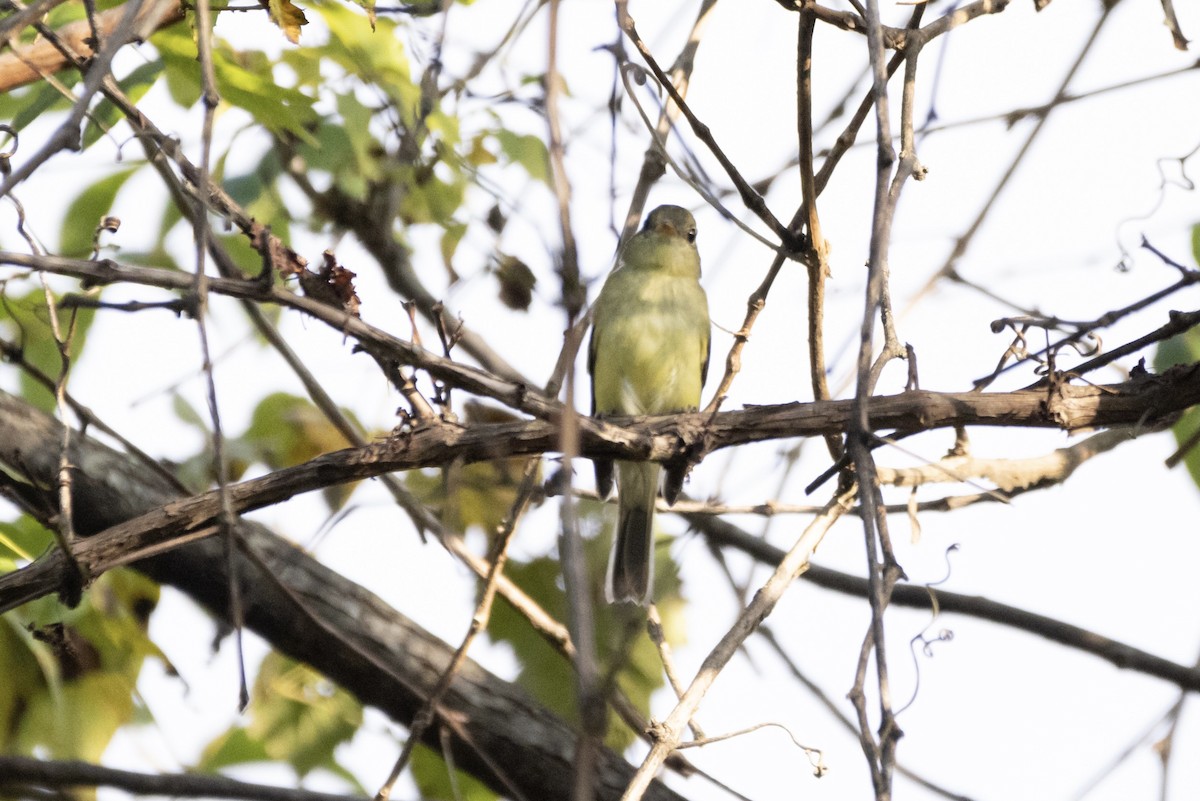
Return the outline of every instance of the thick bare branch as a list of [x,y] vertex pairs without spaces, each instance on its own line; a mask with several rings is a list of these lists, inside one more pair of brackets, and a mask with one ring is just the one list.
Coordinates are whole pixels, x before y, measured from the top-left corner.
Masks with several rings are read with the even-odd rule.
[[252,801],[351,801],[360,797],[287,788],[244,782],[218,775],[150,774],[114,769],[77,761],[49,761],[17,756],[0,756],[0,789],[29,793],[30,797],[38,797],[49,791],[65,791],[80,787],[112,787],[140,795],[158,795],[185,798],[225,798]]
[[[44,38],[39,38],[27,44],[15,46],[11,52],[0,54],[0,93],[40,80],[74,64],[56,43]],[[135,22],[138,38],[145,38],[155,30],[184,20],[183,4],[175,0],[164,3],[146,3],[138,12]],[[80,20],[64,26],[57,33],[57,37],[66,48],[84,58],[94,55],[93,30],[88,20]],[[96,14],[97,30],[103,38],[115,31],[125,12],[124,6],[117,6]],[[25,24],[31,24],[35,19],[31,19]]]
[[[1064,621],[975,595],[966,595],[926,586],[902,583],[894,587],[891,599],[892,605],[972,617],[1021,630],[1060,645],[1094,655],[1119,667],[1153,676],[1193,692],[1200,692],[1200,668],[1182,665],[1121,642]],[[719,518],[702,515],[684,515],[692,524],[718,546],[736,548],[769,565],[777,564],[784,556],[784,551]],[[801,579],[836,592],[863,598],[867,597],[870,590],[867,579],[817,565],[811,565]]]
[[[1160,376],[1146,375],[1120,385],[1059,385],[1050,390],[1024,390],[1008,393],[942,393],[915,391],[870,399],[870,422],[873,429],[924,430],[965,425],[1074,429],[1129,424],[1150,427],[1200,402],[1200,365],[1189,365]],[[552,452],[561,446],[558,426],[544,420],[467,427],[446,423],[431,424],[365,447],[328,453],[310,461],[229,487],[231,507],[238,513],[279,503],[300,493],[396,471],[445,464],[457,459],[468,462]],[[845,430],[855,410],[853,399],[759,407],[712,416],[695,414],[603,421],[580,417],[580,456],[671,461],[702,448],[706,451],[757,441],[815,435]],[[216,491],[165,505],[77,545],[76,556],[92,576],[146,554],[183,535],[200,536],[220,510]],[[58,590],[57,567],[49,567],[52,557],[41,565],[41,578],[19,573],[0,578],[0,610]],[[11,396],[0,394],[0,419],[22,411],[23,404]],[[0,459],[16,466],[28,453],[17,450]]]
[[[410,723],[448,667],[455,650],[394,610],[377,597],[258,525],[240,520],[236,571],[246,624],[282,652],[311,665],[367,703],[405,724]],[[515,786],[525,798],[565,798],[572,770],[573,730],[522,692],[469,660],[463,663],[435,711],[444,728],[452,732],[455,762],[510,797]],[[78,472],[75,486],[76,526],[87,544],[95,535],[151,508],[170,509],[181,503],[174,487],[149,468],[82,435],[73,437],[72,461]],[[43,500],[43,510],[51,506],[61,425],[19,400],[5,395],[0,403],[0,446],[9,488]],[[213,537],[139,562],[136,567],[154,579],[182,590],[222,620],[229,620],[229,572],[223,545]],[[599,751],[597,796],[615,799],[633,772],[629,765],[609,750]],[[651,794],[657,799],[678,799],[677,795],[656,783]],[[38,568],[38,564],[3,577],[10,581]],[[425,740],[437,746],[433,726]],[[27,483],[14,487],[12,476],[21,476]]]

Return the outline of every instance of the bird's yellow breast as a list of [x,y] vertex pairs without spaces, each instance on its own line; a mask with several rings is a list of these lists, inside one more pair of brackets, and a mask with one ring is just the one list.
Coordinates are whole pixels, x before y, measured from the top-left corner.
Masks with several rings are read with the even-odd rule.
[[706,297],[695,276],[660,270],[622,268],[610,276],[595,308],[593,350],[593,382],[596,413],[635,415],[690,410],[699,408],[710,329]]

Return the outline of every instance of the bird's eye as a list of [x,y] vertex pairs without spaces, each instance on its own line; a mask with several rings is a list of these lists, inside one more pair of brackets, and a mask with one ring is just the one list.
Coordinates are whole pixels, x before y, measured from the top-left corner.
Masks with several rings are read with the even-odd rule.
[[696,240],[697,232],[695,228],[690,228],[686,233],[686,238],[689,243],[694,243]]

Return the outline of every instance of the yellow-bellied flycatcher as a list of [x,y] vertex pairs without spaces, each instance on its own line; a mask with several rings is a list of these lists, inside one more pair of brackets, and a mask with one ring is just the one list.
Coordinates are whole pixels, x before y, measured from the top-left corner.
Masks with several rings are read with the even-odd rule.
[[[697,410],[707,372],[710,347],[710,323],[706,295],[699,282],[701,272],[694,217],[684,208],[665,204],[650,212],[642,229],[623,246],[616,269],[609,275],[595,303],[588,362],[593,384],[593,415],[644,415]],[[619,508],[616,538],[607,573],[606,597],[609,602],[630,601],[644,605],[650,601],[653,575],[653,518],[661,468],[658,463],[617,461]],[[598,493],[606,498],[612,489],[613,462],[598,460],[595,464]],[[662,493],[669,504],[674,503],[681,489],[686,467],[669,470]]]

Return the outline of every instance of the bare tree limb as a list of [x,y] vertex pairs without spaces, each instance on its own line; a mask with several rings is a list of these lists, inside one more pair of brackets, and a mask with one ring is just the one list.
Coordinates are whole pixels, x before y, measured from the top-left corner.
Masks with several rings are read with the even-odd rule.
[[[978,596],[966,595],[926,586],[900,583],[893,588],[891,605],[969,616],[1020,630],[1057,644],[1099,657],[1118,667],[1155,677],[1192,692],[1200,692],[1200,668],[1182,665],[1067,622]],[[736,548],[766,564],[775,565],[784,557],[783,551],[719,518],[691,514],[683,516],[698,530],[719,546]],[[862,598],[868,597],[869,587],[866,579],[818,565],[810,565],[802,579],[829,590]]]
[[[370,705],[375,705],[401,723],[409,724],[431,694],[453,658],[454,650],[373,595],[260,526],[243,520],[238,522],[237,578],[247,627],[258,633],[279,650],[314,667]],[[574,731],[517,687],[494,676],[471,660],[464,660],[437,708],[438,720],[451,732],[455,762],[502,793],[509,794],[514,785],[528,798],[567,798],[572,772]],[[85,544],[97,533],[154,507],[169,508],[179,501],[177,491],[157,473],[81,434],[72,438],[72,462],[77,470],[75,486],[76,526]],[[60,424],[12,396],[0,396],[0,459],[10,470],[4,474],[10,496],[19,488],[18,501],[41,500],[43,512],[52,508]],[[182,590],[220,619],[229,620],[229,573],[222,543],[212,538],[143,559],[136,567],[154,579]],[[597,797],[614,800],[633,773],[631,766],[606,748],[598,751]],[[680,797],[656,782],[651,797],[666,800]],[[436,727],[431,727],[424,740],[437,748]],[[2,578],[7,581],[26,572],[25,568]]]
[[17,791],[32,794],[35,789],[67,790],[78,787],[113,787],[135,794],[195,798],[225,798],[252,801],[347,801],[361,797],[317,792],[244,782],[217,775],[167,774],[150,774],[114,769],[79,761],[51,761],[15,756],[0,755],[0,788],[10,792]]
[[722,670],[744,642],[771,613],[778,601],[799,575],[807,570],[811,556],[827,532],[852,503],[856,490],[851,487],[829,501],[822,513],[814,517],[788,552],[776,565],[776,569],[741,613],[736,621],[705,658],[695,677],[672,711],[657,729],[657,740],[622,796],[622,801],[635,801],[644,797],[655,774],[678,744],[683,730],[696,712],[702,699]]
[[[922,390],[871,398],[870,425],[876,429],[924,430],[965,425],[1013,426],[1073,429],[1124,424],[1151,426],[1200,401],[1200,365],[1180,366],[1161,376],[1146,375],[1119,385],[1058,385],[1051,391],[1024,390],[1008,393],[936,393]],[[446,464],[453,460],[480,461],[503,457],[553,452],[561,446],[558,425],[537,421],[467,426],[436,422],[362,448],[338,451],[228,487],[231,506],[238,513],[275,504],[301,493],[399,470]],[[671,461],[703,444],[705,451],[783,437],[811,436],[845,429],[854,410],[854,400],[758,407],[710,416],[700,413],[654,417],[638,424],[631,420],[579,418],[581,456]],[[220,510],[218,493],[211,492],[188,499],[175,501],[78,544],[74,553],[91,575],[159,550],[180,535],[200,536]],[[0,611],[58,589],[58,566],[48,557],[23,571],[0,578]],[[0,394],[0,418],[21,412],[23,404],[11,396]]]
[[[65,68],[75,66],[74,62],[67,57],[56,43],[40,37],[26,45],[17,45],[8,53],[0,54],[0,93],[40,80]],[[184,19],[184,11],[178,0],[168,0],[168,3],[146,3],[138,12],[134,22],[138,38],[144,38],[157,29],[169,26]],[[57,32],[58,39],[72,51],[85,58],[94,55],[93,30],[88,20],[81,20],[66,25]],[[97,30],[104,39],[116,30],[125,12],[125,6],[117,6],[96,14]],[[31,14],[27,24],[31,24],[38,16]],[[16,32],[6,27],[4,33],[11,35]]]

